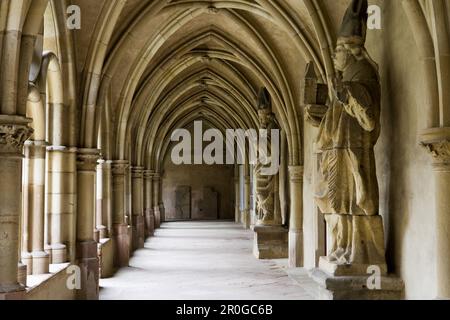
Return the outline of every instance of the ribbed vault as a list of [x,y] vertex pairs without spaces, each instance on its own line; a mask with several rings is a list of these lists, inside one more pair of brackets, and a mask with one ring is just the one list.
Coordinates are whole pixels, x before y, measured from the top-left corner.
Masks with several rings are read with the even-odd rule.
[[[301,113],[299,106],[299,76],[303,70],[305,61],[315,61],[322,78],[333,75],[329,51],[332,38],[327,30],[325,19],[316,1],[274,3],[269,1],[111,1],[98,8],[101,19],[97,22],[86,62],[85,79],[86,87],[82,112],[81,141],[86,147],[93,147],[98,135],[102,136],[102,153],[117,159],[127,159],[137,166],[145,166],[157,170],[163,158],[171,132],[179,126],[201,118],[214,124],[219,123],[228,126],[223,128],[257,128],[256,98],[258,90],[265,86],[272,96],[275,114],[287,138],[290,165],[302,164]],[[109,123],[100,124],[111,117]],[[309,10],[314,12],[313,16],[308,15]],[[318,42],[317,35],[324,38]],[[100,133],[107,130],[108,134]]]

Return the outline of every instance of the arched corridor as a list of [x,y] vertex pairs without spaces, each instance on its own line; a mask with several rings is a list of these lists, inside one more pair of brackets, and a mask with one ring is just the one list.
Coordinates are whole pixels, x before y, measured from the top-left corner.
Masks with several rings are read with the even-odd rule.
[[130,261],[130,266],[119,271],[114,277],[100,280],[100,299],[115,300],[127,299],[148,300],[307,300],[313,299],[305,290],[287,275],[285,260],[255,260],[252,255],[252,233],[231,222],[220,222],[203,221],[199,222],[174,222],[164,224],[162,228],[157,230],[154,237],[148,239],[143,249],[138,250]]
[[190,299],[450,299],[450,0],[4,0],[0,0],[0,299],[63,299],[68,300],[185,298]]

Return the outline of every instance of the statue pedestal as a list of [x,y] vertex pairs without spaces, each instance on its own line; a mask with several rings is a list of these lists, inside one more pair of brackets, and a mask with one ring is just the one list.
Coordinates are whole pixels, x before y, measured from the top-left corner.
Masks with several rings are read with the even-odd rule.
[[288,258],[288,230],[280,226],[265,226],[255,225],[253,229],[254,233],[254,242],[253,253],[257,259],[281,259]]
[[[383,223],[381,216],[350,216],[328,215],[327,220],[329,234],[335,239],[331,252],[328,257],[321,257],[319,261],[319,268],[313,270],[310,275],[319,287],[319,299],[326,300],[398,300],[403,298],[404,285],[401,279],[389,276],[385,259]],[[351,239],[350,251],[345,255],[345,247],[349,243],[342,240]],[[346,263],[342,261],[350,261]]]
[[382,276],[387,276],[387,264],[338,264],[334,262],[330,262],[326,257],[321,257],[319,261],[319,269],[331,275],[336,277],[347,276],[364,276],[368,275],[373,274],[373,268],[377,267],[379,271]]
[[319,285],[318,295],[317,299],[324,300],[399,300],[403,299],[404,289],[404,284],[402,280],[396,277],[381,275],[377,280],[375,275],[371,274],[356,276],[338,276],[332,275],[320,269],[315,269],[310,273],[310,277]]
[[13,285],[0,285],[0,301],[11,300],[25,300],[25,298],[26,292],[25,287],[20,284],[15,284]]

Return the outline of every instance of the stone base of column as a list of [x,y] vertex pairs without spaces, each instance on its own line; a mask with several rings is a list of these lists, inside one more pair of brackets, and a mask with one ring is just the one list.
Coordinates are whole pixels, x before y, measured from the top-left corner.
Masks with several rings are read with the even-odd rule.
[[159,207],[159,206],[155,207],[154,207],[153,211],[155,219],[155,229],[160,228],[161,224],[161,213]]
[[289,230],[289,243],[288,245],[289,249],[289,253],[288,264],[289,268],[296,268],[303,267],[304,262],[303,259],[303,233],[302,231],[294,230]]
[[117,268],[128,267],[129,263],[130,252],[129,231],[128,225],[124,224],[114,224],[113,227],[113,234],[114,256],[114,266]]
[[98,243],[98,253],[100,269],[100,276],[102,279],[112,277],[114,273],[114,252],[113,243],[112,239],[105,238],[100,240],[100,243]]
[[40,252],[39,251],[37,252],[33,252],[32,255],[32,274],[35,275],[40,275],[49,273],[49,263],[50,265],[49,255],[45,252],[44,251]]
[[162,222],[163,224],[165,217],[165,208],[163,203],[161,203],[159,204],[160,220],[160,226],[161,224]]
[[246,229],[250,229],[250,212],[247,210],[243,210],[245,211],[241,211],[241,222],[245,230]]
[[107,239],[108,237],[108,230],[106,226],[101,225],[96,227],[96,231],[98,231],[99,235],[99,239]]
[[145,224],[144,217],[142,216],[133,216],[133,250],[136,250],[144,247],[145,239]]
[[65,245],[63,244],[52,244],[51,247],[51,260],[52,264],[57,264],[66,263],[67,261],[67,250]]
[[145,215],[146,229],[146,234],[145,234],[147,238],[153,236],[154,234],[155,225],[155,221],[152,209],[146,209]]
[[319,269],[314,269],[309,276],[317,283],[319,287],[317,299],[324,300],[400,300],[404,298],[404,286],[403,281],[396,277],[380,276],[378,280],[374,278],[375,276],[371,274],[363,276],[333,276]]
[[25,287],[19,284],[16,284],[12,285],[0,285],[0,301],[11,300],[24,300],[25,298],[26,290],[25,292]]
[[256,225],[254,228],[254,240],[253,253],[257,259],[283,259],[288,258],[288,230],[280,226],[260,226]]
[[81,289],[77,291],[77,300],[98,300],[99,296],[99,261],[97,255],[98,246],[97,242],[93,241],[88,241],[84,242],[77,242],[77,257],[80,269],[81,269]]
[[129,258],[131,258],[133,254],[133,237],[134,231],[132,226],[130,225],[128,225],[127,230],[128,235],[129,253]]
[[23,264],[24,263],[19,263],[18,268],[18,283],[21,285],[26,286],[27,277],[28,271],[27,265]]
[[235,223],[239,223],[241,222],[240,209],[241,208],[237,207],[235,209]]
[[[22,266],[19,262],[19,268],[24,268],[23,265],[25,265],[26,269],[25,268],[26,274],[27,275],[31,275],[32,273],[32,267],[33,259],[31,253],[27,252],[22,252],[21,257],[21,263],[23,264]],[[19,278],[24,276],[20,274]],[[21,283],[20,280],[19,283]],[[22,270],[23,272],[23,269]]]

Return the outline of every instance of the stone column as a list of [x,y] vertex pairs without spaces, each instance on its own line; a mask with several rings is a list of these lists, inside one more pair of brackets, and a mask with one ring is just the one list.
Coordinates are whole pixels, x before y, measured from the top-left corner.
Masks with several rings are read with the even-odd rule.
[[250,186],[251,188],[250,181],[250,177],[246,171],[245,175],[246,173],[244,180],[244,205],[243,209],[241,213],[241,221],[245,229],[249,229],[250,227]]
[[144,248],[145,236],[144,207],[143,186],[143,175],[144,167],[132,167],[132,195],[133,235],[133,249]]
[[159,190],[160,184],[160,178],[161,180],[159,173],[155,173],[153,177],[153,204],[154,208],[155,224],[155,228],[159,228],[161,224],[161,215],[159,203],[159,198],[160,198],[159,194],[160,188]]
[[303,267],[303,180],[304,168],[301,166],[289,166],[290,188],[290,210],[289,233],[289,267],[292,268]]
[[22,170],[23,148],[24,142],[31,136],[32,130],[28,126],[31,120],[21,117],[0,115],[0,225],[0,300],[19,299],[24,297],[24,287],[18,283],[19,242],[20,226],[19,222],[22,211]]
[[158,202],[160,213],[160,226],[161,224],[161,223],[165,222],[165,210],[162,193],[163,188],[162,183],[163,185],[163,180],[160,174],[160,177],[158,185]]
[[[234,184],[235,196],[235,221],[236,223],[240,223],[240,187],[239,170],[235,170]],[[238,168],[237,165],[236,168]]]
[[99,239],[105,239],[110,237],[111,225],[111,214],[112,216],[111,207],[112,207],[111,202],[111,183],[112,185],[111,161],[99,160],[97,167],[96,192],[97,197],[96,198],[96,229],[99,233]]
[[129,165],[127,161],[114,161],[112,164],[113,191],[112,222],[112,235],[114,247],[114,265],[119,268],[129,266],[130,246],[128,232],[128,224],[126,223],[125,200],[125,173]]
[[130,250],[130,257],[131,257],[133,250],[133,230],[132,225],[133,227],[132,210],[132,198],[131,191],[132,171],[131,173],[132,168],[130,164],[125,171],[125,220],[128,226],[128,231]]
[[146,230],[146,237],[151,237],[154,233],[154,229],[155,221],[153,211],[153,196],[152,192],[154,170],[144,170],[144,185],[145,189],[144,194],[145,201],[144,210]]
[[449,254],[450,250],[450,161],[450,128],[438,128],[426,130],[422,136],[422,143],[429,151],[433,159],[432,165],[435,179],[436,230],[436,240],[437,244],[436,259],[436,264],[437,290],[438,298],[445,299],[450,299],[450,258]]
[[78,299],[87,300],[94,300],[98,299],[99,289],[99,262],[97,254],[97,243],[94,239],[95,201],[96,192],[95,188],[96,172],[97,162],[99,158],[99,150],[95,149],[79,149],[77,159],[77,183],[78,187],[77,198],[77,203],[78,207],[77,214],[77,258],[81,271],[81,289],[77,293]]
[[43,141],[27,141],[25,144],[25,168],[27,168],[23,181],[24,202],[23,229],[22,262],[27,265],[27,273],[36,275],[49,273],[49,254],[44,251],[45,213],[45,169],[46,143]]
[[62,146],[49,146],[47,149],[47,176],[46,191],[47,195],[46,212],[47,225],[45,245],[46,243],[46,250],[50,255],[50,259],[52,264],[64,263],[70,260],[74,262],[76,258],[76,176],[76,148],[69,148]]

